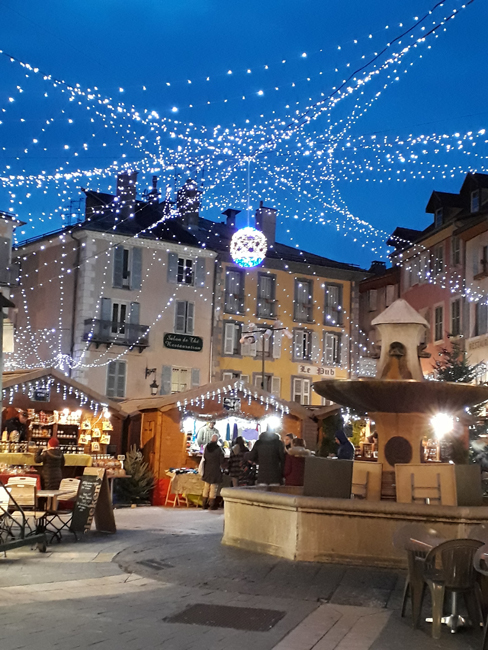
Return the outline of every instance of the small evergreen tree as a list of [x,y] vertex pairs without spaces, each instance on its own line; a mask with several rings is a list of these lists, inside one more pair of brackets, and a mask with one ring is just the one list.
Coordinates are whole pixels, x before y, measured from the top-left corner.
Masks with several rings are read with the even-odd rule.
[[337,414],[333,414],[324,419],[322,424],[323,434],[317,455],[323,457],[327,457],[331,454],[335,454],[337,451],[337,444],[335,441],[336,432],[343,427],[342,417],[338,412]]
[[134,446],[128,451],[124,464],[124,468],[129,478],[115,482],[115,493],[119,501],[123,503],[138,504],[150,504],[150,494],[155,484],[155,478],[148,465],[144,460],[142,453]]
[[450,350],[446,348],[442,348],[439,354],[440,358],[435,361],[434,368],[436,379],[440,381],[468,383],[472,383],[475,379],[480,364],[470,365],[468,361],[468,356],[466,351],[462,350],[459,343],[453,342]]

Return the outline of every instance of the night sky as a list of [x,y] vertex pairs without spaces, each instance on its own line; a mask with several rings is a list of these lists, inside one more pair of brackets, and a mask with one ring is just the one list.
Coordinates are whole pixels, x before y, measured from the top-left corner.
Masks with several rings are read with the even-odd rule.
[[[81,198],[80,187],[112,191],[117,168],[125,164],[141,171],[139,189],[142,193],[154,172],[168,196],[191,174],[202,186],[204,215],[217,220],[226,207],[247,207],[247,154],[261,145],[263,150],[251,163],[250,204],[253,211],[260,200],[279,209],[279,240],[323,255],[365,266],[386,254],[385,235],[399,225],[423,229],[430,221],[424,210],[432,190],[458,192],[467,171],[486,171],[487,135],[479,132],[487,127],[488,86],[485,82],[488,5],[480,0],[465,5],[459,0],[446,0],[428,19],[379,58],[376,66],[423,34],[457,8],[456,18],[405,54],[401,60],[363,84],[363,96],[351,79],[351,94],[326,111],[307,113],[318,117],[281,139],[291,120],[330,95],[331,90],[434,7],[434,1],[348,0],[259,0],[219,2],[215,0],[142,1],[104,0],[53,0],[49,2],[0,0],[1,49],[16,59],[0,56],[0,211],[12,209],[26,224],[18,234],[21,240],[66,225],[70,199]],[[73,96],[63,84],[54,86],[51,79],[63,80],[86,94]],[[80,178],[61,178],[79,169],[89,173]],[[142,120],[126,117],[133,106]],[[18,61],[29,63],[38,73],[20,66]],[[102,108],[99,98],[112,98]],[[58,180],[44,180],[58,171]],[[19,176],[33,176],[28,185]],[[447,135],[435,141],[425,137]],[[86,98],[89,87],[95,99]]]

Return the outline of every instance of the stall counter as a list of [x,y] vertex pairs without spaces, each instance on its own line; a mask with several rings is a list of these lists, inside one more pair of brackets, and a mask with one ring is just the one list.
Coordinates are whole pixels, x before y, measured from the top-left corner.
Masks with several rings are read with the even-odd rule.
[[[0,464],[15,465],[19,466],[24,465],[32,466],[36,465],[35,460],[35,454],[31,453],[0,453]],[[65,466],[70,467],[77,466],[88,467],[92,467],[92,456],[85,454],[65,454]]]

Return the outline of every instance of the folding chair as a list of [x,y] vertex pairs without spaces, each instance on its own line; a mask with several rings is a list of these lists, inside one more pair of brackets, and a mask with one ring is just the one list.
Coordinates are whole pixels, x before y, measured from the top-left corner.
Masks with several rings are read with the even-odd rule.
[[429,505],[435,501],[440,505],[442,504],[441,493],[441,483],[440,474],[436,474],[437,485],[425,485],[423,486],[415,485],[415,476],[412,472],[411,477],[411,487],[412,503],[419,502]]
[[9,494],[10,498],[9,507],[11,518],[18,523],[21,522],[29,529],[29,534],[43,533],[45,531],[46,519],[46,512],[42,510],[37,510],[37,490],[36,486],[27,484],[19,485],[8,485]]
[[365,482],[353,482],[351,487],[351,491],[353,498],[358,499],[367,499],[368,493],[368,488],[369,482],[370,472],[366,472]]
[[13,476],[8,479],[7,486],[18,485],[33,485],[37,487],[37,483],[38,479],[35,477]]

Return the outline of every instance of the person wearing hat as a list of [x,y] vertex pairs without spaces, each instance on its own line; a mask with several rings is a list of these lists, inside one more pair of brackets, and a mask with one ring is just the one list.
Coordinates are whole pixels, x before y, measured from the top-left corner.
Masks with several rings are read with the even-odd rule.
[[62,479],[62,469],[65,464],[65,460],[63,452],[59,448],[59,442],[57,438],[53,437],[48,440],[48,445],[46,449],[39,448],[36,453],[35,458],[35,463],[42,463],[41,476],[44,490],[58,490]]
[[28,427],[27,422],[27,413],[20,409],[15,409],[13,413],[6,413],[7,417],[4,423],[3,430],[7,430],[10,439],[10,434],[16,431],[19,435],[18,439],[14,442],[25,442],[27,438]]

